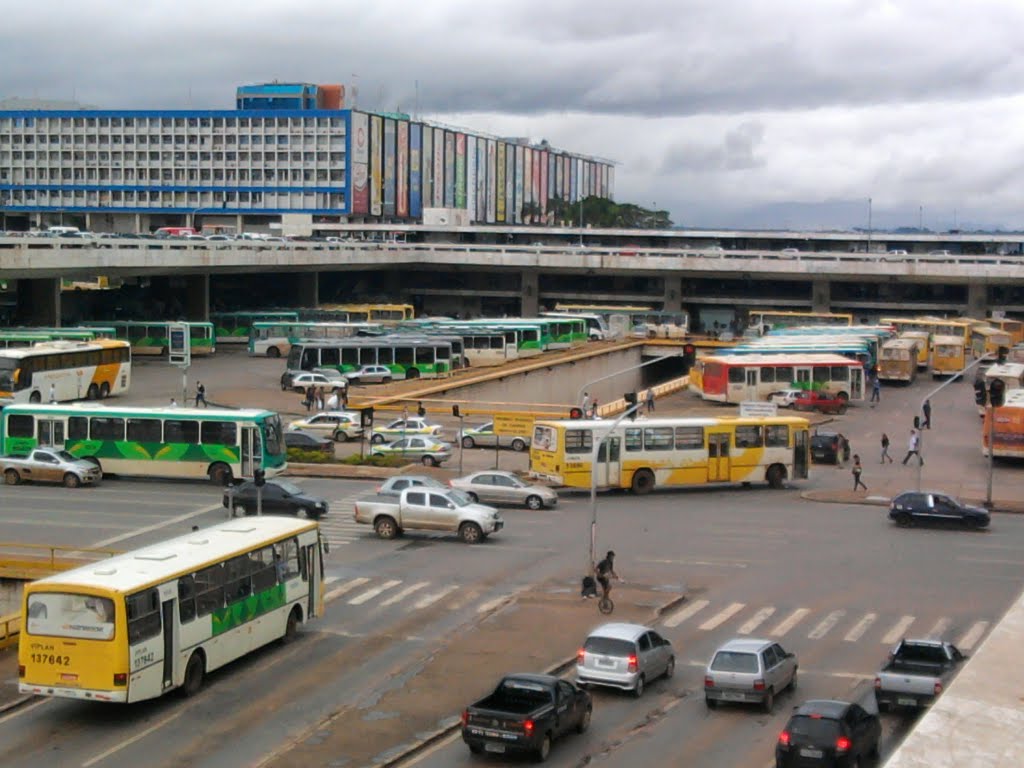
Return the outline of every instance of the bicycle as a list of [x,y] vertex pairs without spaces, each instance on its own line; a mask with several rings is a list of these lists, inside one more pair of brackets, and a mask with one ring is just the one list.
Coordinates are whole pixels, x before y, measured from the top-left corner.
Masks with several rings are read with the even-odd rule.
[[614,604],[610,597],[606,594],[601,596],[598,603],[599,612],[605,615],[611,614],[614,610]]

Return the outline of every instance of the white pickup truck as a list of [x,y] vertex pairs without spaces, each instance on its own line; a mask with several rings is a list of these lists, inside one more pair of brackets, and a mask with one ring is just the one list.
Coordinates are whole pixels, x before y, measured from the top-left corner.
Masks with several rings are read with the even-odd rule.
[[471,544],[479,543],[489,535],[502,529],[505,523],[495,508],[473,502],[467,494],[453,489],[426,487],[411,487],[401,491],[399,497],[378,495],[368,499],[355,501],[354,518],[357,523],[372,525],[380,538],[391,539],[401,535],[406,530],[421,530],[457,533],[464,542]]
[[893,707],[923,708],[929,706],[940,694],[959,670],[966,657],[951,643],[933,640],[903,639],[891,652],[887,661],[875,678],[875,692],[879,710],[884,712]]
[[67,487],[98,484],[102,478],[102,472],[99,466],[87,460],[78,458],[64,450],[46,447],[33,449],[29,456],[0,456],[0,470],[7,485],[16,485],[23,481],[37,481],[63,483]]

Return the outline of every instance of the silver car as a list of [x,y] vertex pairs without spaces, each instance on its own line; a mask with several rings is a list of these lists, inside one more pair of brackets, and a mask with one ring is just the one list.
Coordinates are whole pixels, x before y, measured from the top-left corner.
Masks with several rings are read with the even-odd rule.
[[468,427],[458,432],[458,440],[464,448],[469,449],[477,447],[495,447],[500,444],[517,452],[525,451],[530,445],[530,438],[526,436],[499,436],[495,434],[492,421],[475,427]]
[[773,711],[775,695],[788,688],[796,689],[798,663],[795,654],[787,652],[777,643],[760,639],[732,639],[715,652],[705,674],[704,687],[707,706],[712,709],[720,702],[759,703],[768,714]]
[[424,486],[430,488],[437,488],[442,489],[448,487],[444,483],[428,475],[397,475],[386,480],[382,485],[377,488],[377,495],[392,496],[400,496],[402,491],[411,487]]
[[549,487],[527,483],[510,471],[486,470],[448,481],[450,486],[465,492],[475,500],[488,503],[507,504],[521,504],[533,510],[556,506],[558,502],[557,493]]
[[670,678],[674,675],[675,657],[671,642],[655,631],[643,625],[624,623],[609,623],[599,627],[590,634],[577,654],[576,678],[579,686],[599,685],[629,690],[638,698],[643,694],[646,684],[660,677]]

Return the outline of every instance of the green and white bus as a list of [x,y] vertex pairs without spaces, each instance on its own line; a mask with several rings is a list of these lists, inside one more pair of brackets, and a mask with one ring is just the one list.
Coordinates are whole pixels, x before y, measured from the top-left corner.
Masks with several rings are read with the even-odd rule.
[[101,338],[116,338],[115,328],[109,327],[49,327],[19,326],[0,328],[0,348],[29,346],[34,343],[45,341],[65,340],[74,341],[91,341]]
[[83,405],[16,404],[5,407],[0,414],[0,442],[4,454],[24,455],[40,444],[63,448],[76,456],[94,461],[106,473],[127,476],[167,478],[207,478],[218,485],[226,485],[235,478],[252,477],[254,469],[263,469],[268,477],[281,473],[287,465],[280,417],[275,412],[251,409],[108,407]]
[[272,358],[286,357],[292,345],[300,340],[342,339],[357,336],[377,336],[384,333],[384,327],[378,323],[347,322],[265,321],[255,321],[252,327],[252,334],[249,340],[249,354],[255,356],[264,356]]
[[[344,373],[353,372],[366,365],[385,365],[392,371],[394,380],[422,378],[448,378],[456,364],[454,360],[453,339],[445,337],[413,336],[395,335],[375,338],[354,338],[343,340],[301,341],[291,346],[286,367],[291,370],[312,370],[318,368],[331,368]],[[461,347],[458,352],[461,357]]]
[[250,340],[253,335],[253,325],[257,322],[294,322],[299,320],[299,312],[294,310],[248,310],[240,311],[211,312],[210,318],[215,327],[215,338],[217,343],[228,344],[249,344]]
[[115,320],[107,321],[86,322],[85,327],[110,328],[114,330],[117,339],[129,341],[133,355],[152,356],[166,356],[169,348],[169,327],[173,324],[182,323],[189,327],[191,342],[191,356],[205,356],[215,353],[214,327],[211,322],[189,321],[133,321]]

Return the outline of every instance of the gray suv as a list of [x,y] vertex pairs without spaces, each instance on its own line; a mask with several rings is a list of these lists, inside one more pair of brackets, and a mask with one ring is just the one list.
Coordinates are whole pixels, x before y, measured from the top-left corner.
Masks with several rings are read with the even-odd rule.
[[712,709],[720,702],[756,703],[761,705],[766,712],[772,713],[775,695],[787,688],[796,689],[798,664],[795,654],[786,652],[778,643],[757,639],[732,639],[716,651],[705,672],[704,687],[707,706]]
[[643,624],[609,623],[599,627],[590,634],[578,652],[576,676],[579,686],[599,685],[629,690],[638,698],[643,694],[646,684],[662,676],[670,678],[674,675],[675,659],[671,642]]

